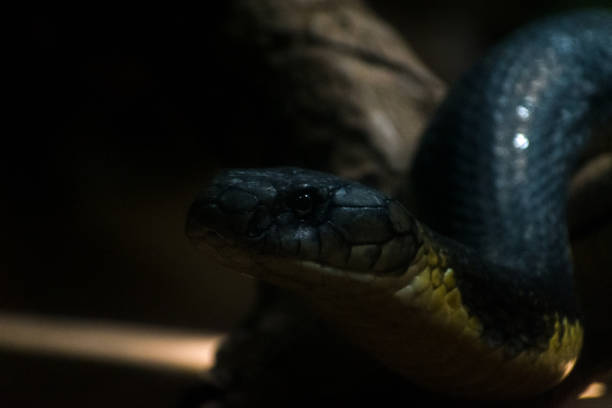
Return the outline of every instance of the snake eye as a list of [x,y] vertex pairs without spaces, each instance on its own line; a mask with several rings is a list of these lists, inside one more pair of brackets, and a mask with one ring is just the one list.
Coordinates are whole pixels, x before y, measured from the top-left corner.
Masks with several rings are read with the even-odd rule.
[[299,217],[303,217],[307,215],[312,212],[316,205],[318,196],[316,190],[310,188],[306,188],[295,192],[289,198],[287,204]]

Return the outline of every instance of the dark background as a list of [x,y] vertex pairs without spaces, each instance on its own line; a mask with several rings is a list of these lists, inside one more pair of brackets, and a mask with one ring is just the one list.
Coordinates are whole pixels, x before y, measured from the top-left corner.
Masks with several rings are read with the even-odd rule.
[[[299,157],[282,155],[291,148],[291,137],[277,115],[266,91],[266,76],[248,68],[248,55],[237,49],[223,34],[230,7],[206,5],[203,11],[165,10],[144,14],[114,10],[48,15],[26,15],[13,43],[16,53],[4,61],[12,73],[5,78],[16,95],[9,97],[9,124],[4,133],[4,197],[0,209],[3,216],[1,241],[3,267],[0,273],[0,311],[111,319],[188,328],[224,330],[231,328],[248,307],[253,295],[253,282],[243,277],[225,274],[201,259],[182,235],[185,213],[200,183],[218,167],[301,164]],[[370,3],[382,17],[393,23],[429,67],[449,84],[490,45],[515,27],[535,17],[579,5],[606,4],[602,2],[547,1],[525,7],[515,2],[497,3],[463,2],[461,7],[442,1],[411,5],[403,1],[378,1]],[[150,372],[0,351],[0,397],[48,406],[58,401],[89,405],[108,403],[118,407],[133,400],[155,406],[170,406],[190,383],[182,378],[169,379]]]

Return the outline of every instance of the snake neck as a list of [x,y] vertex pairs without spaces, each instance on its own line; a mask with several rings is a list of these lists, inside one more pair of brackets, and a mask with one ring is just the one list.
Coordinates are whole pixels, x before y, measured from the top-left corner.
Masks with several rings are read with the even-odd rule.
[[[568,375],[576,362],[582,343],[582,327],[577,320],[555,310],[540,293],[522,293],[514,287],[523,284],[487,275],[499,272],[476,260],[466,258],[464,248],[454,252],[454,244],[446,241],[440,242],[438,236],[421,226],[425,237],[415,259],[403,275],[362,286],[363,290],[339,294],[308,292],[307,296],[319,313],[334,323],[341,333],[391,368],[425,387],[455,395],[486,399],[519,398],[534,394],[555,385]],[[525,308],[531,309],[531,313],[526,313]],[[493,280],[500,283],[491,286]]]

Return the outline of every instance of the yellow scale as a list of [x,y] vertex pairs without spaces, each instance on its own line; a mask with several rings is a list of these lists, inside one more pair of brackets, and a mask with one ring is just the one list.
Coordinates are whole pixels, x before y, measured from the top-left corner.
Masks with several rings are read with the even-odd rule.
[[[394,294],[396,299],[414,313],[420,313],[424,326],[428,320],[433,327],[429,329],[431,336],[423,332],[424,341],[431,344],[430,350],[437,348],[439,356],[431,356],[431,363],[440,362],[440,366],[434,365],[435,371],[421,365],[419,373],[405,372],[408,376],[425,385],[447,390],[452,393],[486,397],[518,397],[531,394],[559,383],[572,370],[582,345],[583,331],[580,323],[569,323],[566,317],[561,318],[556,314],[545,318],[554,320],[554,332],[548,341],[546,350],[526,350],[510,358],[501,347],[493,348],[484,342],[482,324],[476,316],[471,316],[468,308],[463,304],[460,290],[456,284],[455,271],[447,266],[446,257],[423,245],[420,256],[424,260],[422,270],[412,281]],[[423,370],[428,371],[427,378],[422,378]],[[445,333],[449,335],[445,344],[443,338]],[[438,340],[430,338],[439,335]],[[446,380],[446,384],[439,383]]]

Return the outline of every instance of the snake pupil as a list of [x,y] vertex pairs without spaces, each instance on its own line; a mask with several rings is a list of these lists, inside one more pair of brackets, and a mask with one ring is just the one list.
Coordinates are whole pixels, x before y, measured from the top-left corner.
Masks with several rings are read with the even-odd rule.
[[315,202],[315,193],[309,189],[305,190],[301,190],[297,192],[289,199],[288,203],[289,207],[295,211],[300,217],[304,216],[308,214],[313,210]]

